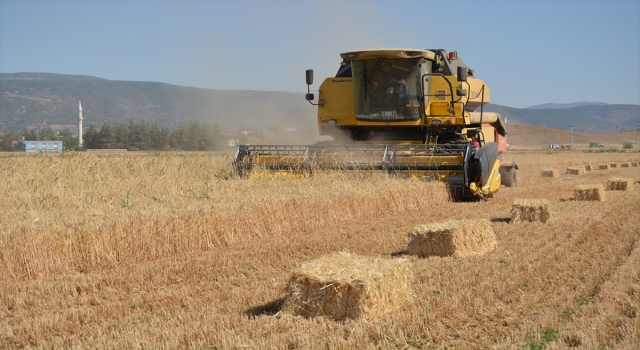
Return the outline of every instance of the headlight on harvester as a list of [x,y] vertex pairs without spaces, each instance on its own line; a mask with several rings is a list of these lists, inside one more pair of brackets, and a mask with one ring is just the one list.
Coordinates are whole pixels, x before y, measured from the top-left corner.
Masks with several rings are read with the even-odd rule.
[[441,125],[441,120],[437,119],[435,119],[430,123],[435,126]]

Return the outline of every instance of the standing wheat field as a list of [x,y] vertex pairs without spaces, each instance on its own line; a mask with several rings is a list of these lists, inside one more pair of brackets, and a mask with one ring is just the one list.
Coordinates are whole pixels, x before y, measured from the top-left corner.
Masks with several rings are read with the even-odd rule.
[[[42,348],[351,349],[434,349],[593,348],[636,349],[640,344],[640,185],[629,191],[607,191],[607,201],[575,201],[574,188],[582,184],[606,184],[612,176],[640,181],[640,167],[620,167],[555,177],[541,177],[541,170],[639,161],[639,153],[594,153],[529,150],[509,154],[520,166],[518,187],[502,188],[489,202],[451,202],[444,183],[411,181],[378,174],[342,175],[293,180],[273,179],[246,180],[233,177],[230,156],[218,153],[48,154],[0,153],[0,348]],[[341,251],[377,259],[408,259],[412,273],[412,301],[380,318],[356,318],[337,321],[324,316],[298,317],[283,310],[285,291],[293,272],[305,263]],[[420,258],[407,254],[407,235],[417,225],[462,220],[488,220],[496,237],[496,248],[483,255]],[[515,198],[548,200],[554,217],[548,222],[511,222],[511,207]]]

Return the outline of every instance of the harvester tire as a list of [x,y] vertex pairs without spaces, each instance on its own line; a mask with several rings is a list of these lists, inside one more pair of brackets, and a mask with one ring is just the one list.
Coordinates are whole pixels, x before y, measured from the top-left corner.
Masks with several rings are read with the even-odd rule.
[[517,175],[516,170],[513,166],[509,168],[500,168],[499,170],[501,177],[501,184],[507,187],[515,187],[517,184]]

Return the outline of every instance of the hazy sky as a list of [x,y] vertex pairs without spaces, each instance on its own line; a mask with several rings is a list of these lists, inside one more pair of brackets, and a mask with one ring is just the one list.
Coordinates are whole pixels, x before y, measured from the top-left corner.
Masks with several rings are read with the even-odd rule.
[[315,90],[325,76],[333,76],[339,67],[339,53],[358,49],[388,47],[441,48],[456,52],[490,88],[493,103],[520,108],[543,103],[565,103],[583,101],[629,104],[640,104],[640,1],[275,1],[22,1],[0,0],[0,73],[41,72],[90,75],[113,80],[148,81],[217,89],[305,92],[304,71],[309,68],[315,69]]

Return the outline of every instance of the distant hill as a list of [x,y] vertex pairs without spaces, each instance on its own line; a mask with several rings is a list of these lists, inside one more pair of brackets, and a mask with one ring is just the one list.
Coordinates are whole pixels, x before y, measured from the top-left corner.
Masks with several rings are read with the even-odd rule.
[[566,103],[562,104],[556,103],[549,103],[536,105],[528,107],[528,109],[560,109],[577,107],[582,106],[596,105],[600,106],[609,104],[602,102],[576,102],[574,103]]
[[[234,91],[205,89],[152,82],[114,81],[91,76],[44,73],[0,73],[0,129],[19,130],[41,126],[51,126],[55,131],[67,127],[73,132],[77,132],[78,100],[82,101],[85,128],[93,124],[100,128],[105,121],[111,124],[126,123],[130,120],[143,121],[173,130],[192,121],[209,124],[218,123],[225,129],[236,128],[247,130],[277,130],[288,128],[317,131],[316,107],[310,105],[304,98],[305,88],[301,87],[301,93],[238,90]],[[512,122],[566,129],[568,125],[575,125],[577,131],[594,132],[612,132],[635,129],[640,123],[640,105],[609,105],[602,103],[578,102],[579,106],[571,107],[566,104],[548,104],[519,109],[496,105],[487,105],[483,110],[498,112]],[[557,107],[540,109],[544,106]]]
[[577,131],[597,133],[604,132],[613,132],[636,129],[640,123],[640,105],[587,105],[569,108],[557,109],[519,109],[490,104],[484,107],[484,111],[489,111],[498,112],[510,122],[514,122],[542,126],[559,129],[567,129],[569,125],[574,125]]
[[130,120],[143,121],[174,129],[193,121],[210,124],[218,123],[224,128],[241,128],[247,130],[268,130],[288,127],[303,130],[316,130],[316,109],[305,100],[303,90],[299,93],[214,90],[179,86],[154,82],[114,81],[92,77],[39,73],[0,74],[0,129],[18,130],[44,125],[58,129],[69,127],[73,132],[77,132],[78,100],[82,102],[84,122],[85,127],[94,124],[99,128],[105,121],[112,124],[126,123]]
[[0,73],[0,79],[19,80],[107,80],[107,79],[90,76],[82,75],[72,75],[49,73],[32,73],[24,72],[22,73]]

